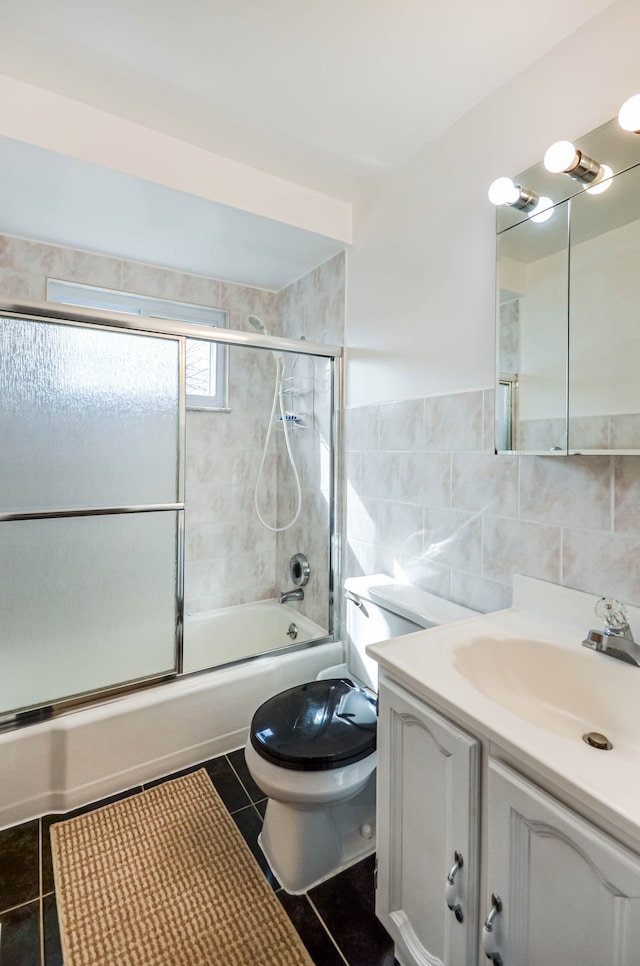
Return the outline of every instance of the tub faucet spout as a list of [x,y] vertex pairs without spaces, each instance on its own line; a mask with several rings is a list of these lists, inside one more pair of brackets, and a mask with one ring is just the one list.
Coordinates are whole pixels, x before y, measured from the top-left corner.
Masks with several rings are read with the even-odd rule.
[[279,598],[279,602],[282,604],[286,603],[290,601],[303,600],[304,598],[304,591],[301,587],[285,592],[281,592]]

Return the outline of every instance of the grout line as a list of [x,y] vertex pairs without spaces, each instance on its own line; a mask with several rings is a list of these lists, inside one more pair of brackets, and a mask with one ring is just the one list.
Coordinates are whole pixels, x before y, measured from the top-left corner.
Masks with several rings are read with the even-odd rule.
[[236,770],[227,754],[224,755],[224,756],[232,771],[240,783],[243,789],[249,800],[249,804],[253,804],[253,800],[242,780],[239,774]]
[[41,966],[45,966],[45,950],[44,927],[44,912],[43,899],[41,895],[39,902],[39,930],[40,952],[40,956]]
[[8,913],[12,912],[25,907],[39,901],[41,897],[39,895],[14,906],[9,907],[0,911],[0,915],[3,916]]
[[39,889],[40,896],[39,905],[39,930],[40,952],[40,960],[41,966],[45,966],[44,922],[44,914],[43,901],[42,897],[44,884],[43,879],[43,821],[41,815],[38,820],[39,835],[38,838],[38,857]]
[[326,932],[337,951],[340,957],[347,966],[349,966],[348,960],[345,957],[328,927],[308,893],[305,893],[306,898],[322,926]]

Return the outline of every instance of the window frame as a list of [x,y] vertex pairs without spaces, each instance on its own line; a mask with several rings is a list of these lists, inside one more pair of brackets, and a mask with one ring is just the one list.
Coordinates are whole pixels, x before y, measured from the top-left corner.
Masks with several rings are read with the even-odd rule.
[[[63,304],[123,313],[137,316],[223,328],[229,328],[229,311],[201,305],[78,283],[52,278],[47,278],[47,301]],[[210,373],[214,373],[216,392],[207,394],[186,393],[185,402],[186,408],[211,411],[229,411],[229,346],[208,340],[201,340],[209,346]],[[200,341],[187,337],[186,343]]]

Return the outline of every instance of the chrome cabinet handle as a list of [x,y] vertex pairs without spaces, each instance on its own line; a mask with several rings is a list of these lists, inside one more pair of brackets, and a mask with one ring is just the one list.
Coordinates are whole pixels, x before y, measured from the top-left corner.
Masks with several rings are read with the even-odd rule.
[[503,966],[503,961],[495,943],[494,926],[497,915],[503,910],[503,902],[500,896],[496,893],[492,893],[491,897],[492,907],[485,921],[482,931],[482,948],[485,955],[495,966]]
[[445,891],[446,902],[449,909],[453,912],[458,922],[462,923],[464,918],[462,907],[457,895],[456,882],[456,877],[458,872],[464,865],[463,857],[460,851],[456,850],[454,853],[455,862],[448,875],[446,880]]

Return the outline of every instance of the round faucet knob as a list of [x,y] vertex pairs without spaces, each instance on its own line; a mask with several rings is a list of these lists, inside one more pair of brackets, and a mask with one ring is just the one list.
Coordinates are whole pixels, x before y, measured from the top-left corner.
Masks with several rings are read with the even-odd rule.
[[615,598],[603,597],[595,604],[595,614],[607,627],[614,631],[623,629],[628,627],[628,615],[622,603]]

